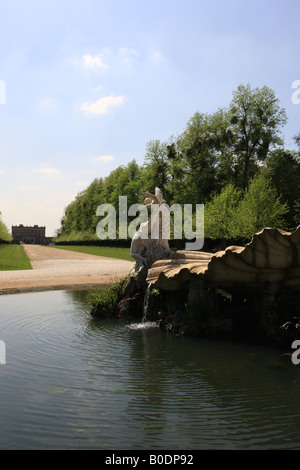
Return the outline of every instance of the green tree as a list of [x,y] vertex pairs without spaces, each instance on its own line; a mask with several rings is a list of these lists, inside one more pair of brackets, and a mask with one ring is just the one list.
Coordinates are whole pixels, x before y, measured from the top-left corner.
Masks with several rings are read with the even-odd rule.
[[294,137],[294,139],[296,144],[297,144],[299,151],[299,156],[300,154],[300,133],[298,134]]
[[146,145],[146,153],[144,158],[145,162],[143,168],[143,181],[145,186],[146,184],[145,190],[151,190],[153,191],[155,187],[159,187],[163,193],[165,198],[169,198],[168,188],[168,183],[170,178],[169,169],[168,148],[167,143],[163,142],[159,140],[150,140]]
[[1,211],[0,214],[0,241],[12,241],[12,237],[7,227],[1,219]]
[[188,184],[189,180],[187,176],[188,169],[188,165],[183,154],[182,153],[179,148],[180,143],[178,135],[177,137],[171,136],[167,146],[168,170],[168,181],[166,186],[166,190],[164,196],[168,204],[179,203],[186,203],[190,202],[190,196]]
[[300,200],[296,200],[293,207],[294,213],[294,228],[297,228],[300,224]]
[[205,232],[205,237],[216,239],[228,239],[232,238],[233,226],[235,222],[237,208],[242,196],[242,192],[229,183],[222,190],[219,194],[215,194],[211,201],[205,205],[204,214],[205,225],[204,226]]
[[246,189],[249,181],[258,171],[260,162],[265,161],[270,150],[278,145],[284,145],[279,133],[282,126],[286,123],[287,119],[285,110],[279,106],[279,101],[272,90],[266,86],[259,88],[251,89],[250,84],[246,85],[240,85],[234,93],[229,109],[233,139],[232,151],[235,158],[236,184],[244,190]]
[[182,160],[182,173],[185,177],[182,181],[183,191],[178,188],[182,196],[185,196],[183,203],[205,203],[211,194],[216,188],[217,156],[215,149],[215,136],[213,132],[213,120],[211,115],[197,112],[188,122],[185,130],[179,138],[178,145],[179,152]]
[[295,229],[300,222],[299,214],[300,192],[300,157],[295,151],[287,151],[283,149],[277,149],[271,153],[267,160],[266,169],[266,174],[270,179],[272,184],[276,189],[282,200],[286,202],[288,207],[288,211],[285,216],[285,220],[288,228],[292,230]]
[[127,196],[127,202],[128,206],[139,201],[141,194],[141,170],[134,160],[125,167],[121,166],[112,171],[106,178],[97,178],[84,190],[77,194],[76,198],[65,208],[64,215],[61,221],[61,227],[59,239],[69,241],[92,240],[97,240],[96,227],[100,218],[96,215],[97,207],[102,204],[107,203],[111,204],[115,207],[117,216],[119,207],[119,196]]
[[235,213],[234,222],[231,227],[232,237],[235,238],[243,237],[247,238],[260,231],[265,227],[275,227],[285,229],[285,222],[284,217],[288,211],[288,205],[282,202],[276,190],[272,185],[269,178],[265,174],[265,172],[261,172],[260,174],[252,178],[242,200],[240,202]]
[[231,116],[228,110],[224,109],[220,109],[211,116],[212,125],[211,130],[213,137],[213,143],[217,157],[217,169],[216,176],[218,189],[229,183],[234,183],[235,179],[235,168],[234,170],[235,159],[233,151],[233,144],[234,136],[231,127]]

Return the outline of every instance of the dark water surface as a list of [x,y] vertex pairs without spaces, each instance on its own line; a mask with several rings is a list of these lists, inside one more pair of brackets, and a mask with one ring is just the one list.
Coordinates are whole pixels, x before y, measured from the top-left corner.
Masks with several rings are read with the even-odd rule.
[[136,449],[300,449],[300,366],[293,365],[290,359],[280,359],[281,351],[250,345],[245,345],[169,335],[152,324],[139,324],[132,320],[93,320],[85,300],[86,291],[53,291],[5,296],[0,296],[0,339],[6,343],[6,364],[0,365],[0,449],[96,449],[115,450]]

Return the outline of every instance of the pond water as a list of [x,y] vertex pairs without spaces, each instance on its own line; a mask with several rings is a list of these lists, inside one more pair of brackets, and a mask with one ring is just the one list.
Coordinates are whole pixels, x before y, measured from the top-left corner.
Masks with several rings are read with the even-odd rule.
[[6,364],[0,364],[0,449],[100,449],[104,450],[181,449],[300,449],[300,366],[295,366],[289,358],[284,360],[280,357],[282,351],[250,345],[188,337],[177,337],[162,331],[152,323],[141,324],[133,320],[94,320],[90,315],[85,291],[53,291],[0,296],[0,339],[6,344]]

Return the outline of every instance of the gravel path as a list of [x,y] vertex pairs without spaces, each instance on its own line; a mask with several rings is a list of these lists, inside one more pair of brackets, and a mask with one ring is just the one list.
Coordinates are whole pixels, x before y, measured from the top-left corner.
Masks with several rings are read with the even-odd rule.
[[14,293],[41,290],[59,289],[82,288],[91,288],[101,286],[119,279],[128,273],[135,264],[130,261],[122,260],[91,255],[60,249],[35,245],[24,245],[25,252],[29,258],[33,268],[32,270],[10,271],[0,271],[0,294]]

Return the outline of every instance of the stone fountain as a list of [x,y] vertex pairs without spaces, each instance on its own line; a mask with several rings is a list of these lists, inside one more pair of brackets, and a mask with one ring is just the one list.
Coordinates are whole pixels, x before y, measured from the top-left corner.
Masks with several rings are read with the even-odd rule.
[[[146,281],[155,288],[167,292],[185,292],[188,306],[197,311],[199,330],[211,334],[232,334],[234,329],[247,334],[247,329],[252,331],[253,335],[261,336],[273,342],[289,341],[296,333],[295,329],[300,313],[300,225],[293,233],[274,228],[265,228],[253,236],[250,242],[243,246],[231,246],[214,254],[201,252],[178,251],[170,255],[169,259],[156,261],[148,271]],[[284,324],[289,326],[282,328]]]
[[[141,311],[147,313],[147,300],[151,286],[146,280],[149,268],[157,261],[169,259],[172,253],[167,239],[162,237],[165,220],[162,216],[162,210],[166,210],[167,205],[159,188],[155,188],[155,194],[146,191],[144,203],[145,207],[151,211],[151,216],[147,222],[142,223],[132,239],[130,252],[135,261],[134,273],[131,273],[129,280],[124,290],[124,297],[118,305],[117,314],[132,314],[136,316],[141,316]],[[152,238],[152,230],[156,230],[158,237]],[[144,315],[145,321],[148,315]]]
[[[124,291],[124,296],[117,308],[117,315],[133,315],[144,319],[154,321],[178,334],[190,333],[216,337],[242,337],[248,334],[278,343],[289,341],[295,336],[298,316],[300,320],[300,225],[293,233],[274,228],[265,228],[252,236],[251,241],[244,246],[230,246],[224,250],[213,253],[198,251],[172,251],[169,246],[169,241],[163,237],[161,210],[166,204],[160,189],[156,187],[154,195],[146,191],[144,204],[148,209],[155,207],[151,220],[142,224],[132,239],[131,254],[136,261],[134,271],[131,275]],[[159,225],[158,238],[151,238],[154,223]]]

